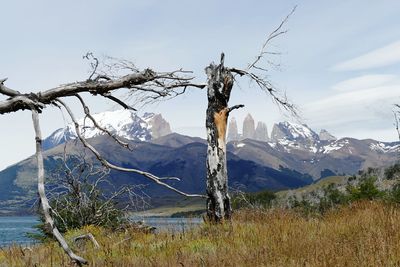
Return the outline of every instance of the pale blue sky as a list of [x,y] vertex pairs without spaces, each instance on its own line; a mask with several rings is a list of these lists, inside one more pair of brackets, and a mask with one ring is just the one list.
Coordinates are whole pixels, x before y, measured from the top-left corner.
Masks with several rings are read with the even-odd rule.
[[[297,4],[298,8],[287,25],[289,32],[270,48],[282,52],[281,57],[270,58],[281,65],[280,70],[271,70],[269,78],[299,106],[304,122],[317,131],[324,128],[339,137],[373,138],[378,140],[395,141],[397,136],[393,126],[392,103],[400,103],[400,19],[398,15],[400,1],[269,1],[85,1],[15,0],[2,2],[2,15],[0,19],[0,30],[2,37],[0,44],[1,61],[0,76],[9,78],[6,85],[24,92],[42,90],[63,83],[87,78],[89,69],[82,57],[87,51],[131,60],[142,68],[148,67],[162,71],[183,68],[194,71],[200,83],[205,81],[203,70],[211,61],[218,60],[221,50],[226,53],[226,65],[243,68],[258,52],[265,38]],[[147,107],[145,111],[161,112],[175,130],[182,133],[202,136],[205,115],[206,99],[205,91],[194,89],[186,95],[165,103]],[[0,169],[24,158],[34,152],[33,132],[30,119],[31,114],[27,111],[0,117],[1,132],[0,145]],[[266,121],[270,129],[273,123],[287,119],[274,105],[267,96],[245,80],[241,80],[233,92],[231,104],[246,104],[245,108],[233,114],[240,123],[248,112],[257,120]],[[44,136],[65,124],[59,112],[48,108],[43,115]],[[93,110],[98,112],[115,108],[114,105],[96,98],[89,101]]]

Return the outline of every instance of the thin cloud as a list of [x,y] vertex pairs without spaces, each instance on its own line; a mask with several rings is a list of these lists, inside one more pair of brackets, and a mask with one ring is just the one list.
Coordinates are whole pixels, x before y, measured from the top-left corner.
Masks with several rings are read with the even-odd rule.
[[384,74],[375,74],[373,75],[366,75],[360,76],[346,80],[343,81],[338,83],[333,86],[332,87],[333,90],[338,91],[347,91],[364,90],[370,88],[372,88],[384,85],[395,80],[397,76],[396,75]]
[[394,101],[399,98],[400,88],[400,84],[392,84],[394,85],[376,87],[363,90],[353,91],[341,93],[319,100],[314,102],[307,105],[308,108],[315,110],[320,110],[324,109],[328,107],[333,108],[347,107],[354,106],[362,106],[367,104],[371,104],[379,100],[389,100]]
[[362,70],[375,68],[387,66],[395,64],[400,62],[400,41],[397,41],[381,48],[371,51],[365,54],[349,60],[340,63],[335,65],[332,69],[336,71],[345,71]]
[[[393,103],[400,102],[399,91],[400,93],[400,83],[393,83],[389,85],[371,88],[363,90],[340,92],[332,96],[321,99],[308,104],[303,107],[305,116],[313,127],[318,128],[322,128],[335,130],[336,133],[341,132],[347,132],[347,136],[361,137],[358,133],[363,128],[366,132],[363,138],[365,138],[371,133],[370,130],[388,129],[393,126],[392,107]],[[392,135],[388,134],[380,136],[374,136],[374,138],[382,140],[393,141],[397,139],[394,131]],[[385,132],[390,133],[390,131]]]

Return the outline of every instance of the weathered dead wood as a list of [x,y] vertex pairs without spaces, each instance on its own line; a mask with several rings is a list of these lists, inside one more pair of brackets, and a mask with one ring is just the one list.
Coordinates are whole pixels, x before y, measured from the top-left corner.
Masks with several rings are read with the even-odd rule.
[[[0,102],[0,115],[26,109],[31,110],[35,127],[38,168],[38,187],[46,222],[53,234],[67,254],[78,264],[86,263],[86,260],[73,253],[56,227],[51,216],[51,210],[44,191],[44,171],[40,129],[38,118],[38,114],[49,105],[56,105],[61,104],[67,111],[74,123],[77,135],[82,144],[91,151],[104,166],[111,169],[139,174],[158,184],[187,197],[207,197],[207,213],[209,221],[218,222],[230,219],[232,212],[228,189],[228,183],[225,140],[228,117],[231,111],[243,107],[243,105],[228,106],[231,92],[235,79],[233,74],[247,77],[253,81],[263,90],[268,93],[277,104],[296,115],[295,106],[288,101],[285,95],[280,95],[270,82],[262,76],[268,69],[259,65],[265,55],[275,53],[266,51],[267,44],[274,39],[287,31],[281,29],[294,11],[294,9],[278,27],[268,37],[256,59],[244,69],[228,68],[224,67],[224,57],[222,53],[220,64],[212,64],[206,68],[207,78],[207,85],[192,83],[193,77],[185,77],[186,72],[182,70],[164,73],[158,73],[148,69],[141,71],[122,61],[120,66],[126,67],[132,72],[122,76],[113,76],[96,72],[100,62],[91,55],[94,60],[93,71],[87,80],[63,85],[51,89],[29,94],[23,94],[4,85],[5,79],[0,80],[0,94],[9,98]],[[81,135],[79,126],[71,110],[61,99],[65,97],[78,95],[82,93],[97,95],[110,99],[125,108],[134,109],[120,99],[110,94],[115,91],[121,89],[128,89],[131,97],[135,97],[140,103],[148,103],[177,96],[186,92],[187,87],[203,88],[207,86],[208,104],[206,122],[208,146],[207,151],[207,196],[196,194],[187,194],[163,182],[166,179],[179,179],[175,177],[158,177],[150,173],[139,170],[120,167],[110,163]],[[86,105],[82,102],[86,114],[89,118],[90,113]],[[93,120],[95,127],[102,128],[97,124]]]
[[205,69],[208,81],[207,91],[208,99],[208,106],[206,116],[207,139],[208,143],[207,154],[207,211],[208,219],[213,222],[219,222],[230,219],[232,211],[228,188],[227,162],[226,159],[226,136],[227,122],[229,114],[232,110],[243,107],[245,105],[237,105],[229,108],[228,104],[234,80],[231,71],[224,66],[224,55],[222,52],[221,60],[219,65],[212,64]]
[[[147,102],[152,102],[174,97],[184,93],[188,87],[204,88],[205,85],[192,83],[193,77],[187,75],[191,73],[181,69],[170,72],[156,72],[150,69],[139,71],[134,65],[127,61],[117,61],[107,66],[109,73],[102,72],[98,72],[99,60],[89,53],[85,57],[94,60],[92,66],[93,70],[87,80],[83,81],[65,84],[51,89],[25,94],[4,85],[7,78],[0,80],[0,95],[6,96],[6,99],[0,101],[0,114],[4,114],[24,110],[31,110],[36,132],[36,140],[38,167],[38,186],[41,202],[41,206],[45,216],[45,220],[54,236],[71,259],[80,264],[86,263],[86,260],[74,254],[68,246],[64,239],[55,225],[51,215],[54,214],[57,216],[57,212],[52,210],[46,197],[44,190],[44,170],[41,143],[40,128],[37,114],[50,105],[58,106],[62,98],[70,96],[77,96],[81,102],[87,117],[92,120],[93,124],[98,128],[112,137],[116,142],[125,147],[128,147],[128,145],[112,135],[98,124],[91,115],[88,108],[79,94],[86,93],[101,96],[115,102],[125,108],[136,110],[120,99],[111,95],[112,92],[122,89],[128,89],[130,95],[136,97],[142,101]],[[191,194],[187,194],[161,181],[164,180],[180,180],[175,177],[158,177],[150,173],[134,169],[122,168],[109,163],[80,135],[80,141],[84,140],[83,144],[91,150],[105,167],[113,169],[128,172],[133,172],[144,176],[162,186],[188,197],[204,197],[203,195]],[[120,69],[124,69],[129,73],[122,75],[115,75],[111,69],[115,67]],[[75,119],[74,123],[77,124]]]
[[399,140],[400,140],[400,126],[399,128],[400,120],[400,105],[398,104],[396,104],[394,105],[397,110],[395,110],[393,111],[395,123],[395,128],[397,132]]
[[112,134],[106,129],[99,125],[95,119],[91,114],[89,108],[84,101],[82,97],[78,94],[74,95],[78,98],[82,106],[86,117],[88,117],[92,122],[94,126],[109,136],[117,143],[123,147],[128,149],[131,150],[132,150],[129,146],[129,144],[121,140],[116,136],[113,134]]
[[73,238],[73,240],[75,243],[79,241],[80,240],[86,239],[91,241],[96,249],[99,249],[100,247],[99,243],[97,241],[94,236],[90,233],[87,234],[81,235],[80,235],[76,237]]
[[[131,93],[142,93],[146,98],[157,99],[168,97],[173,97],[183,93],[187,87],[205,88],[205,85],[192,83],[193,77],[187,77],[183,75],[189,72],[181,70],[164,73],[158,73],[150,69],[129,74],[113,79],[108,77],[108,79],[99,79],[89,80],[62,85],[48,90],[42,91],[36,93],[22,94],[15,90],[9,88],[4,85],[5,79],[1,80],[0,87],[0,94],[11,97],[0,102],[0,114],[10,113],[15,111],[28,109],[30,110],[35,109],[40,112],[46,105],[53,104],[55,100],[61,98],[85,92],[95,95],[100,95],[115,101],[125,107],[129,107],[124,102],[110,95],[110,92],[124,88],[131,89]],[[183,88],[183,91],[177,91],[179,88]]]
[[226,151],[226,140],[225,140],[228,117],[231,111],[242,107],[245,105],[236,105],[228,108],[228,104],[233,86],[236,80],[233,74],[246,77],[257,84],[260,89],[269,94],[278,106],[290,112],[292,115],[297,116],[296,107],[286,99],[286,95],[281,95],[267,79],[262,77],[267,72],[267,68],[259,65],[266,55],[270,54],[266,49],[268,44],[276,38],[287,32],[283,27],[294,12],[296,8],[295,6],[293,9],[274,31],[268,36],[255,60],[244,69],[228,68],[224,66],[224,53],[221,54],[220,64],[216,65],[213,63],[205,69],[207,76],[207,84],[208,106],[206,116],[207,139],[208,143],[207,154],[207,210],[208,220],[212,222],[220,222],[230,219],[232,212],[231,203],[228,190],[228,181]]
[[87,264],[87,260],[77,255],[72,251],[54,223],[54,221],[51,215],[51,208],[45,193],[45,174],[43,157],[42,148],[42,139],[38,113],[36,110],[32,110],[32,118],[35,132],[36,148],[36,154],[38,173],[38,192],[40,197],[40,201],[46,225],[58,242],[63,249],[68,255],[71,259],[80,265],[83,264]]

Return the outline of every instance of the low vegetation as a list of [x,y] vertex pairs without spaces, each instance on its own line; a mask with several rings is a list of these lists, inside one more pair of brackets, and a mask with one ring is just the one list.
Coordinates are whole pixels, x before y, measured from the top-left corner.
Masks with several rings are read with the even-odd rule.
[[[378,174],[380,170],[371,168],[366,171],[361,172],[356,176],[347,177],[346,183],[342,184],[331,183],[327,184],[323,184],[320,188],[314,186],[314,190],[307,191],[299,196],[295,194],[287,198],[285,205],[307,215],[320,215],[330,210],[342,205],[348,205],[356,201],[365,200],[380,200],[389,203],[400,203],[400,184],[399,180],[394,178],[399,175],[400,171],[399,167],[400,165],[396,164],[388,168],[384,171],[385,175],[379,178]],[[282,205],[282,198],[280,202],[274,204]]]
[[[219,225],[203,225],[192,230],[183,232],[164,232],[152,234],[129,230],[118,232],[110,232],[102,228],[90,226],[69,232],[66,239],[72,243],[72,237],[87,232],[93,233],[100,245],[98,250],[90,242],[72,245],[85,257],[90,261],[90,266],[260,266],[396,266],[400,264],[400,210],[397,204],[389,204],[382,201],[362,200],[327,212],[321,217],[307,217],[293,210],[284,209],[252,210],[242,210],[235,213],[231,224]],[[71,266],[70,260],[54,241],[35,246],[31,250],[15,247],[0,251],[0,266]]]
[[[400,195],[400,185],[394,180],[392,186],[383,189],[378,186],[376,172],[372,169],[359,175],[349,178],[343,188],[330,184],[321,186],[319,195],[312,191],[308,192],[310,196],[300,199],[292,198],[286,206],[278,206],[279,196],[271,192],[248,193],[238,194],[232,200],[238,209],[235,213],[231,222],[219,225],[205,224],[182,231],[168,231],[154,232],[132,227],[117,230],[93,225],[68,231],[65,236],[69,244],[90,262],[90,266],[400,266]],[[74,266],[55,241],[48,241],[26,249],[17,246],[0,250],[0,266]],[[98,248],[88,240],[74,241],[74,237],[89,233],[93,234],[100,246]]]

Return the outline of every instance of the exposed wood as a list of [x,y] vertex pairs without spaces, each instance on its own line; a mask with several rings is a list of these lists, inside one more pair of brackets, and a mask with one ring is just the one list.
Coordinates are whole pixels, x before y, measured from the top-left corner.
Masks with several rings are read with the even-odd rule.
[[[225,68],[224,63],[224,54],[221,54],[220,65],[212,64],[206,68],[207,84],[197,84],[192,82],[195,77],[187,76],[187,71],[179,70],[162,73],[147,69],[140,71],[133,65],[124,61],[118,62],[114,65],[129,71],[129,74],[122,76],[111,76],[104,73],[98,73],[99,60],[90,53],[86,55],[86,59],[94,59],[93,70],[87,80],[62,85],[51,89],[24,94],[3,85],[7,79],[0,79],[0,94],[8,98],[0,101],[0,114],[4,114],[24,110],[31,110],[36,134],[36,155],[38,163],[38,188],[46,223],[65,252],[79,265],[86,263],[86,260],[73,253],[55,225],[51,215],[52,211],[44,190],[44,171],[40,128],[38,114],[49,105],[59,106],[58,103],[66,109],[74,124],[79,139],[85,147],[89,149],[104,166],[115,170],[140,174],[154,182],[184,196],[191,197],[207,197],[207,218],[213,222],[220,222],[231,219],[232,209],[228,189],[228,181],[225,137],[228,117],[231,111],[243,107],[243,105],[228,106],[232,88],[235,80],[233,74],[247,77],[256,83],[260,89],[268,93],[277,104],[296,115],[295,106],[288,101],[285,95],[279,94],[269,80],[263,78],[267,68],[260,65],[265,55],[277,53],[266,51],[267,45],[277,37],[285,33],[283,26],[295,9],[295,8],[268,37],[255,60],[242,69],[234,68]],[[66,97],[76,96],[80,99],[86,114],[93,122],[96,127],[106,132],[101,126],[97,124],[79,94],[86,93],[107,98],[125,108],[134,109],[124,101],[110,94],[120,89],[128,89],[130,97],[136,99],[139,103],[144,104],[175,97],[184,93],[188,87],[203,88],[207,87],[208,103],[206,118],[207,138],[208,142],[207,153],[207,196],[196,194],[187,194],[164,182],[164,180],[180,180],[175,177],[158,177],[150,173],[136,169],[125,168],[111,164],[81,135],[79,126],[70,108],[61,99]],[[106,66],[111,69],[113,64]],[[121,140],[120,145],[126,145]]]
[[208,83],[207,91],[208,97],[208,105],[206,117],[207,139],[208,143],[207,154],[207,215],[210,222],[220,222],[230,219],[232,212],[231,203],[228,190],[228,180],[226,154],[226,141],[225,141],[227,122],[230,111],[244,106],[238,105],[228,109],[228,104],[233,84],[233,76],[230,71],[224,67],[224,54],[221,54],[221,61],[219,65],[212,64],[206,68]]
[[89,233],[87,234],[78,236],[73,239],[74,242],[78,242],[79,240],[86,239],[90,240],[93,244],[96,249],[100,248],[100,246],[96,239],[95,238],[91,233]]
[[[114,97],[110,96],[109,93],[116,90],[124,88],[129,89],[136,93],[141,92],[151,99],[161,99],[167,97],[173,97],[183,93],[185,91],[177,91],[180,87],[184,90],[188,87],[204,88],[206,85],[191,83],[192,77],[181,76],[187,72],[181,70],[165,73],[158,73],[150,69],[147,69],[140,72],[137,72],[113,79],[100,79],[89,80],[62,85],[54,88],[35,93],[21,94],[17,91],[4,86],[4,78],[0,84],[0,94],[12,97],[0,102],[0,114],[11,113],[19,110],[34,109],[41,111],[47,105],[52,104],[56,99],[77,94],[86,92],[95,95],[101,95],[114,101]],[[119,101],[120,105],[124,101]],[[124,107],[129,107],[125,103]]]
[[72,251],[54,223],[54,221],[51,215],[51,208],[48,200],[45,193],[45,174],[43,157],[42,148],[42,139],[38,113],[36,110],[32,110],[32,118],[35,132],[36,148],[36,155],[38,170],[38,191],[41,205],[46,224],[48,228],[56,239],[60,245],[67,254],[73,260],[79,265],[83,264],[87,264],[87,260],[77,255]]
[[[123,76],[110,76],[104,73],[97,73],[99,62],[96,57],[92,72],[88,80],[66,84],[50,89],[24,94],[5,86],[6,79],[0,79],[0,94],[9,98],[0,101],[0,115],[23,110],[31,110],[36,134],[37,157],[38,163],[38,188],[46,224],[53,235],[71,259],[80,265],[86,263],[86,260],[74,254],[55,225],[51,215],[57,213],[51,209],[47,198],[44,191],[44,171],[43,158],[41,144],[41,138],[38,114],[49,105],[59,106],[58,103],[62,103],[61,98],[72,96],[77,96],[81,102],[87,117],[91,119],[96,127],[110,135],[122,146],[128,147],[127,143],[122,142],[99,125],[90,114],[89,109],[84,102],[80,94],[87,93],[104,97],[113,101],[125,108],[136,110],[120,99],[111,95],[112,92],[122,89],[128,89],[130,97],[136,97],[142,101],[147,102],[152,102],[175,97],[185,92],[188,87],[205,88],[205,84],[197,84],[190,82],[195,78],[186,75],[192,73],[182,70],[182,69],[170,72],[156,72],[150,69],[140,71],[126,61],[113,63],[122,69],[125,68],[131,73]],[[83,144],[93,152],[103,165],[109,168],[121,171],[129,172],[133,172],[144,176],[156,183],[187,197],[205,197],[204,195],[192,194],[187,194],[163,182],[163,180],[180,180],[175,177],[158,177],[150,173],[134,169],[123,168],[112,164],[107,161],[80,135],[80,140],[84,140]],[[76,128],[78,122],[74,121]]]

